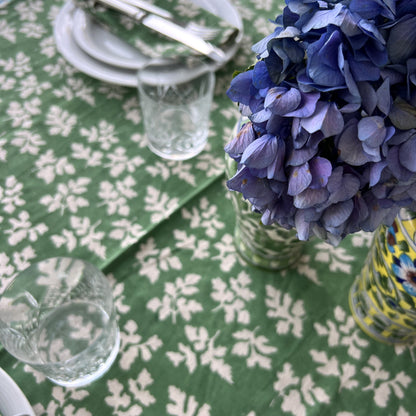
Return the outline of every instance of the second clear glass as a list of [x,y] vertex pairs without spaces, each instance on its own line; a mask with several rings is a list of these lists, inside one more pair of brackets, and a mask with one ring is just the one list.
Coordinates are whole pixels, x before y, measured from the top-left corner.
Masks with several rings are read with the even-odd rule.
[[190,159],[200,153],[204,148],[208,140],[210,114],[215,81],[215,76],[211,68],[199,60],[190,60],[168,66],[150,65],[138,71],[138,89],[146,136],[148,141],[148,147],[157,155],[165,159],[180,160]]

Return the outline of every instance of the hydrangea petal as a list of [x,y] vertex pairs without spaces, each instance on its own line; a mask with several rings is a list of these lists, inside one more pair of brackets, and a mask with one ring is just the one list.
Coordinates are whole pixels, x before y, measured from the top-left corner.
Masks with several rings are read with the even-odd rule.
[[271,134],[284,137],[288,136],[290,129],[290,122],[289,122],[281,116],[274,114],[272,114],[267,122],[266,127],[266,131]]
[[364,198],[369,210],[369,214],[366,220],[362,222],[361,226],[364,231],[368,231],[373,232],[381,223],[388,224],[392,224],[393,221],[398,212],[399,207],[394,207],[392,202],[387,200],[380,200],[375,198],[370,191],[364,195]]
[[310,117],[303,119],[302,120],[301,124],[304,129],[310,133],[313,133],[321,130],[326,137],[336,135],[342,132],[344,125],[344,121],[342,115],[334,103],[317,102],[317,104],[315,113]]
[[357,24],[360,29],[367,35],[378,41],[384,46],[386,42],[384,38],[373,22],[369,20],[361,19],[360,19]]
[[301,101],[298,108],[294,111],[285,114],[286,117],[294,117],[305,118],[310,116],[314,113],[316,109],[316,105],[320,97],[320,92],[312,93],[305,93],[301,92]]
[[387,48],[390,58],[393,63],[400,63],[413,56],[416,51],[416,16],[407,15],[391,29],[389,38],[387,44]]
[[269,90],[265,99],[264,106],[274,113],[280,115],[284,115],[293,111],[298,107],[301,101],[301,95],[298,89],[294,88],[287,90],[286,88],[278,87],[269,89]]
[[258,178],[266,178],[267,176],[267,168],[255,169],[257,168],[250,167],[250,171],[252,175]]
[[380,146],[383,142],[386,136],[386,128],[384,124],[384,120],[378,116],[371,116],[369,117],[365,117],[360,120],[357,125],[358,131],[358,136],[359,140],[365,142],[368,146],[373,147]]
[[346,232],[353,233],[361,230],[361,223],[365,221],[369,215],[369,211],[367,206],[365,202],[361,196],[356,196],[353,201],[354,203],[354,207],[352,212],[348,220],[348,229],[346,229]]
[[328,233],[328,242],[330,242],[337,241],[339,242],[345,234],[345,232],[344,231],[347,225],[346,223],[341,223],[339,226],[335,227],[325,225],[325,228]]
[[294,119],[292,125],[292,129],[291,133],[293,138],[293,143],[294,149],[301,149],[306,143],[310,137],[311,135],[304,129],[300,126],[300,120],[298,119]]
[[369,161],[369,158],[363,150],[362,145],[358,137],[358,131],[357,124],[358,124],[356,120],[350,120],[350,121],[344,130],[339,138],[338,144],[339,156],[341,160],[354,166],[359,166],[363,165]]
[[[336,30],[327,33],[321,37],[323,43],[319,43],[315,46],[319,48],[316,52],[316,61],[318,58],[326,69],[330,68],[332,69],[331,74],[334,70],[337,74],[340,73],[338,66],[337,58],[339,47],[342,42],[342,36],[340,30]],[[308,72],[311,77],[316,80],[317,73],[315,76],[311,76],[311,72],[313,75],[312,67],[311,65]],[[312,50],[308,48],[308,57],[311,57],[310,53]],[[333,83],[328,85],[334,85]]]
[[263,89],[271,86],[272,82],[269,75],[266,64],[264,61],[258,61],[255,65],[253,70],[252,81],[253,79],[253,84],[258,90]]
[[321,157],[316,157],[309,162],[310,169],[312,176],[312,180],[310,186],[310,188],[314,189],[318,189],[327,186],[328,179],[331,174],[332,170],[332,166],[329,160],[325,158]]
[[366,142],[363,142],[362,144],[364,152],[365,152],[370,162],[377,162],[381,161],[381,156],[380,147],[374,147],[368,146]]
[[254,208],[260,211],[262,210],[271,203],[275,197],[275,195],[268,186],[268,183],[264,179],[261,184],[262,190],[262,192],[258,192],[259,186],[260,184],[257,185],[257,191],[254,196],[246,198],[252,204]]
[[292,196],[297,195],[306,189],[310,184],[312,180],[312,175],[308,163],[303,164],[303,165],[292,168],[289,179],[288,188],[288,194]]
[[381,74],[381,68],[389,63],[389,59],[388,54],[385,48],[378,40],[374,40],[370,39],[366,44],[365,48],[365,52],[370,61],[377,67],[379,68]]
[[407,194],[414,200],[416,200],[416,182],[414,182],[407,190]]
[[290,60],[287,55],[284,51],[279,49],[277,46],[283,42],[279,39],[273,39],[269,44],[270,49],[268,57],[266,63],[271,80],[277,85],[281,83],[285,79],[286,75],[285,71],[290,63]]
[[289,0],[286,2],[290,11],[296,14],[301,15],[307,13],[313,6],[309,4],[305,4],[305,2],[304,1],[296,0]]
[[[331,204],[335,204],[339,202],[346,201],[354,197],[360,189],[360,180],[354,175],[350,173],[347,173],[342,176],[340,181],[331,181],[332,176],[328,182],[328,189],[331,195],[329,199]],[[337,187],[333,186],[338,183]]]
[[400,162],[399,151],[399,146],[392,146],[389,150],[387,157],[387,161],[389,169],[396,178],[401,181],[405,181],[409,180],[412,174],[409,170],[402,166]]
[[344,15],[340,12],[346,7],[338,2],[333,9],[321,10],[314,13],[310,20],[302,28],[303,33],[308,32],[313,29],[319,29],[328,27],[330,25],[341,26],[344,19]]
[[276,136],[269,134],[265,134],[248,145],[243,154],[241,159],[241,163],[245,164],[246,166],[255,168],[256,169],[260,169],[268,167],[274,160],[276,156],[277,150],[277,140]]
[[266,58],[268,55],[268,50],[267,46],[270,41],[278,36],[278,35],[282,29],[281,27],[276,27],[275,31],[253,45],[251,49],[254,52],[260,57],[258,58]]
[[294,197],[293,203],[296,208],[301,209],[305,209],[318,206],[326,202],[328,198],[329,194],[325,188],[317,189],[312,189],[308,188],[299,194]]
[[311,222],[319,220],[321,214],[311,207],[310,209],[298,209],[295,215],[295,223],[297,234],[298,239],[302,241],[307,241],[310,236],[310,226]]
[[362,105],[364,109],[368,115],[372,115],[377,105],[378,98],[376,92],[369,82],[362,82],[358,83],[358,89],[359,89],[362,100]]
[[231,82],[226,94],[232,101],[236,102],[240,102],[246,105],[249,105],[250,99],[250,91],[252,84],[252,80],[253,72],[254,71],[250,70],[239,74],[234,77]]
[[390,112],[389,117],[394,126],[402,130],[407,130],[411,129],[416,128],[416,108],[411,105],[399,96],[394,101]]
[[340,112],[344,114],[352,113],[356,112],[360,109],[361,105],[360,103],[351,102],[340,108]]
[[325,226],[332,227],[337,227],[346,222],[353,210],[354,205],[351,199],[346,201],[342,202],[332,205],[326,209],[322,216],[322,219]]
[[[345,61],[342,67],[345,78],[345,82],[347,86],[348,90],[351,95],[356,101],[360,101],[361,100],[358,88],[351,71],[350,66],[348,61]],[[350,102],[354,102],[355,101],[349,100]]]
[[347,173],[343,175],[343,182],[341,191],[338,195],[338,200],[341,201],[350,199],[358,193],[360,188],[360,181],[358,177],[352,174]]
[[320,37],[319,40],[309,45],[307,51],[308,59],[306,68],[307,74],[314,83],[317,84],[328,87],[341,86],[345,84],[344,76],[341,71],[338,62],[338,55],[339,49],[342,45],[341,39],[341,35],[339,31],[333,31],[332,33],[328,33]]
[[381,149],[383,157],[386,157],[388,153],[388,148],[391,143],[390,142],[391,139],[394,135],[396,131],[396,129],[392,126],[388,126],[386,129],[386,137],[383,144],[382,143]]
[[301,241],[306,241],[309,239],[310,233],[310,222],[305,220],[301,214],[299,214],[303,211],[299,210],[296,215],[295,218],[295,223],[297,234],[298,239]]
[[250,143],[251,143],[255,140],[256,136],[251,122],[244,125],[238,133],[224,148],[225,152],[229,154],[233,158],[241,155]]
[[327,188],[330,193],[330,201],[332,204],[344,201],[353,198],[358,192],[360,188],[360,180],[354,175],[349,173],[343,174],[343,167],[337,167],[333,172],[328,181]]
[[265,122],[269,119],[271,115],[271,111],[269,109],[265,108],[261,109],[261,110],[250,115],[250,120],[255,123],[260,123]]
[[416,130],[410,129],[412,130],[401,131],[397,131],[392,137],[390,141],[389,139],[389,145],[393,146],[394,145],[399,145],[410,139],[411,139],[412,136],[416,134]]
[[274,192],[270,188],[267,180],[258,178],[252,175],[249,169],[243,166],[233,177],[227,181],[227,185],[228,189],[242,193],[244,198],[248,200],[255,205],[264,206],[271,202],[275,196]]
[[381,174],[384,169],[387,165],[387,161],[383,161],[376,163],[372,164],[372,165],[370,169],[370,178],[369,185],[372,187],[376,185],[380,180]]
[[339,167],[334,168],[331,175],[328,180],[327,187],[328,190],[331,194],[337,192],[338,189],[342,186],[343,174],[343,167],[341,166],[337,166]]
[[286,175],[284,170],[284,166],[286,147],[285,143],[283,139],[279,137],[280,138],[276,138],[277,149],[276,150],[276,156],[273,162],[268,166],[267,171],[267,179],[274,179],[283,182],[287,180]]
[[275,180],[270,180],[269,183],[270,187],[277,196],[280,197],[287,189],[287,182],[282,182]]
[[314,149],[318,149],[318,146],[325,138],[324,134],[322,132],[318,131],[318,132],[311,134],[307,145]]
[[369,60],[363,61],[357,61],[353,59],[349,59],[349,65],[355,81],[357,82],[364,81],[377,81],[380,76],[380,69],[376,66]]
[[[397,9],[397,11],[396,15],[399,17],[403,16],[409,13],[414,14],[416,14],[416,4],[415,0],[409,0],[407,1],[403,1],[396,5]],[[390,1],[392,1],[393,0],[388,0]],[[387,0],[383,0],[386,1],[388,1]]]
[[242,192],[242,188],[244,184],[245,185],[249,182],[256,182],[257,178],[256,178],[251,174],[249,169],[245,167],[239,169],[234,176],[227,181],[227,188],[233,191]]
[[361,19],[359,18],[361,17],[356,14],[352,13],[349,9],[345,9],[342,11],[343,17],[343,18],[342,22],[340,26],[342,33],[349,38],[353,38],[358,36],[362,34],[357,25],[357,20]]
[[294,149],[291,151],[287,159],[286,164],[289,166],[299,166],[303,164],[309,160],[318,152],[318,148],[304,146],[304,147],[298,150]]
[[285,226],[293,226],[294,224],[293,216],[296,210],[296,209],[293,205],[293,198],[285,193],[284,192],[279,199],[275,199],[272,208],[272,218],[277,221],[280,225]]
[[416,139],[414,136],[412,139],[407,141],[400,146],[399,153],[399,158],[401,165],[408,169],[408,170],[412,172],[416,172]]
[[373,18],[373,17],[378,15],[380,13],[381,7],[378,3],[372,0],[351,0],[350,6],[349,6],[351,10],[352,11],[357,13],[364,18],[369,19]]
[[388,77],[378,89],[376,93],[377,97],[377,106],[378,108],[383,114],[388,115],[390,111],[391,107],[390,83],[390,81]]

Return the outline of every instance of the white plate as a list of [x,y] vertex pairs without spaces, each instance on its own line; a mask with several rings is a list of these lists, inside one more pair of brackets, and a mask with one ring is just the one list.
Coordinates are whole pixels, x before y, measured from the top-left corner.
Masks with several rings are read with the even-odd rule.
[[127,43],[103,28],[98,24],[87,14],[81,9],[77,8],[73,14],[73,26],[72,35],[75,41],[81,49],[95,59],[107,64],[117,67],[129,69],[137,69],[141,68],[147,64],[149,60],[147,56],[143,54],[137,49]]
[[[73,16],[73,30],[72,34],[75,41],[82,50],[94,58],[107,64],[129,69],[138,69],[147,64],[150,58],[122,40],[107,31],[98,24],[86,13],[80,9],[75,9]],[[243,26],[241,18],[233,5],[226,0],[192,0],[197,4],[223,19],[240,30],[240,33],[234,44],[229,47],[225,50],[226,59],[224,63],[232,58],[235,53],[242,38],[242,30]]]
[[6,372],[0,368],[0,414],[4,416],[15,416],[22,415],[35,416],[35,414],[27,399],[23,393],[17,385],[12,379]]
[[58,50],[69,63],[82,72],[94,78],[107,82],[119,85],[134,87],[137,85],[136,76],[136,71],[121,68],[117,68],[96,60],[82,50],[77,44],[73,38],[72,33],[73,14],[75,7],[73,3],[69,0],[63,7],[56,18],[54,26],[54,34],[56,45]]
[[149,59],[138,50],[103,28],[99,24],[95,23],[93,19],[81,9],[77,8],[73,14],[73,27],[72,34],[75,41],[82,50],[94,58],[100,61],[116,67],[131,69],[138,69],[146,65]]
[[[103,62],[94,58],[79,47],[73,36],[73,15],[76,9],[75,5],[69,0],[61,9],[56,18],[54,25],[54,36],[56,44],[58,50],[69,63],[82,72],[94,78],[114,84],[132,87],[137,87],[136,75],[137,69],[120,68]],[[201,68],[195,68],[191,71],[187,69],[176,67],[177,77],[189,78],[199,72]],[[242,30],[239,39],[225,52],[227,60],[231,59],[237,50],[242,36]],[[221,65],[213,61],[211,62],[207,60],[206,62],[209,68],[214,71],[220,67]],[[229,18],[236,22],[241,20],[235,9],[231,7],[231,9],[235,11],[234,15],[229,14]],[[229,5],[226,0],[214,0],[218,5],[220,1]],[[195,0],[194,2],[203,3],[207,0]],[[203,6],[210,11],[210,4]],[[155,62],[149,58],[146,63]]]

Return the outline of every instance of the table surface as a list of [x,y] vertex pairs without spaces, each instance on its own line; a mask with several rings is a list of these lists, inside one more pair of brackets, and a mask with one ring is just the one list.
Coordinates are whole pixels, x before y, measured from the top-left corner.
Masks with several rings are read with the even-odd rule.
[[20,386],[38,415],[173,415],[177,416],[360,415],[386,415],[403,416],[413,414],[416,377],[414,346],[394,347],[375,342],[358,329],[348,309],[348,290],[363,263],[372,235],[361,233],[347,238],[336,249],[317,240],[308,242],[305,252],[294,268],[275,273],[251,267],[238,256],[233,245],[234,212],[225,185],[223,148],[238,117],[238,111],[225,94],[234,69],[244,69],[255,58],[249,47],[274,29],[268,20],[280,13],[282,3],[269,0],[232,0],[243,18],[245,30],[243,43],[234,60],[218,71],[208,146],[198,157],[185,162],[163,161],[146,148],[136,89],[106,84],[81,73],[64,60],[55,47],[52,27],[63,1],[16,0],[0,13],[0,292],[15,275],[31,263],[52,256],[65,255],[86,259],[101,268],[112,282],[121,333],[121,347],[117,359],[107,374],[86,388],[68,389],[53,385],[40,374],[13,359],[4,349],[0,349],[0,365]]

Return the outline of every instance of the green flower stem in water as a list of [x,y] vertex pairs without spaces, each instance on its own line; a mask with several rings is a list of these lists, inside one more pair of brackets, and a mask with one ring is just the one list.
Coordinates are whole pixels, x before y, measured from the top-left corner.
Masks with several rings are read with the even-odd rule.
[[[232,201],[236,214],[236,223],[234,233],[234,242],[238,251],[244,259],[253,265],[272,270],[277,270],[286,268],[297,262],[301,255],[304,247],[304,242],[298,240],[295,229],[287,230],[276,224],[269,226],[265,226],[261,221],[261,214],[252,211],[250,203],[243,199],[242,195],[237,192],[231,191]],[[226,171],[228,178],[232,177],[237,171],[237,163],[226,154]]]

